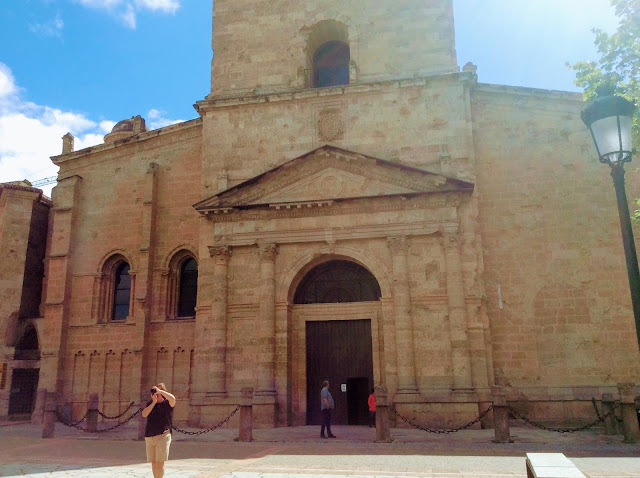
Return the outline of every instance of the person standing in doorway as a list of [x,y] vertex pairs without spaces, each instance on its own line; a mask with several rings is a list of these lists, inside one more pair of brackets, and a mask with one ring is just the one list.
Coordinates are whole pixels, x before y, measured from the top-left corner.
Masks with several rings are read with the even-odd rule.
[[147,461],[152,464],[153,478],[163,478],[164,474],[164,462],[168,460],[170,444],[171,444],[171,431],[172,415],[176,402],[175,396],[167,391],[164,383],[160,383],[151,387],[151,399],[146,408],[142,409],[142,416],[147,418],[147,422],[145,432],[145,437]]
[[[322,385],[323,385],[321,392],[321,409],[322,417],[321,434],[321,438],[336,438],[336,436],[332,434],[331,429],[331,413],[335,406],[334,401],[330,392],[329,391],[329,382],[325,380]],[[325,429],[326,427],[327,435],[325,435]]]
[[376,425],[376,403],[375,390],[376,389],[372,388],[371,393],[368,398],[368,406],[369,410],[370,422],[369,427],[375,427]]

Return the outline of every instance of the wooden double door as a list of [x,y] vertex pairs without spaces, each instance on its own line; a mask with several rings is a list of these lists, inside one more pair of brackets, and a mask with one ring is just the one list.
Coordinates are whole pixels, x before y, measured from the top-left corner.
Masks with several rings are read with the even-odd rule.
[[328,380],[330,384],[330,391],[334,399],[335,407],[332,420],[333,424],[364,425],[368,424],[368,409],[367,400],[373,384],[373,367],[371,319],[355,320],[306,321],[307,381],[307,425],[317,425],[321,424],[321,411],[320,394],[323,380]]

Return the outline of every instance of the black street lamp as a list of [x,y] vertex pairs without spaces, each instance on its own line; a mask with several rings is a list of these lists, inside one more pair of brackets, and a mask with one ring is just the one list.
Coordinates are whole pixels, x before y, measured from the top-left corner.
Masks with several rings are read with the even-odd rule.
[[635,105],[622,97],[616,96],[605,96],[597,99],[584,109],[581,115],[582,119],[589,129],[593,138],[600,162],[605,163],[610,166],[616,194],[623,242],[638,343],[640,348],[640,275],[624,181],[624,162],[631,162],[632,152],[632,136],[631,132],[632,118],[635,111]]

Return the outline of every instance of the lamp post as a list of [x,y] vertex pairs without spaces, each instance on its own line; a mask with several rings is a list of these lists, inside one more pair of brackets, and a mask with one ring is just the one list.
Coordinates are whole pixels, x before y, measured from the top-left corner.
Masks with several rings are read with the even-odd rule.
[[610,166],[616,194],[624,250],[638,342],[640,348],[640,275],[624,181],[624,162],[631,162],[632,152],[632,137],[631,132],[632,118],[635,111],[635,105],[622,97],[609,95],[597,98],[594,102],[585,108],[581,115],[583,121],[590,130],[600,161]]

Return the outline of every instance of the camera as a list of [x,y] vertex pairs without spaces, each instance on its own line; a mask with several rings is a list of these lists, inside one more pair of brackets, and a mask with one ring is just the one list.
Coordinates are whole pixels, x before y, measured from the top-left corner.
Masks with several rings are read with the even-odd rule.
[[157,389],[155,387],[151,389],[151,394],[153,394],[157,393]]

